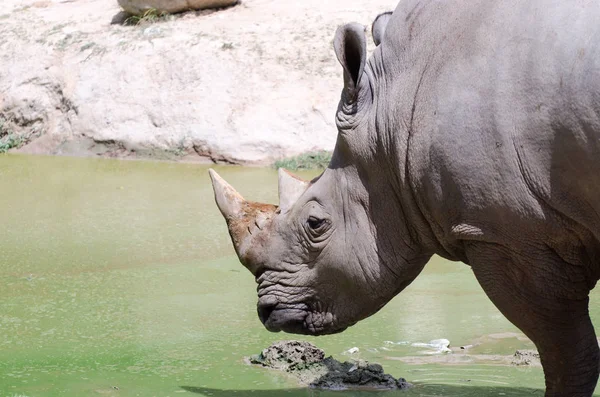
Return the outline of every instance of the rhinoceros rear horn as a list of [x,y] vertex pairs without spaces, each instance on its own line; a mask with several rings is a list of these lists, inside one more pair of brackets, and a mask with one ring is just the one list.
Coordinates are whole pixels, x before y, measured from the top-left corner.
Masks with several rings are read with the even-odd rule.
[[365,27],[357,23],[349,23],[337,29],[334,40],[334,49],[337,57],[344,70],[344,76],[345,90],[351,101],[355,100],[358,94],[359,83],[365,67],[367,56],[367,48],[365,32]]
[[310,183],[288,172],[287,170],[280,168],[278,172],[279,178],[279,207],[282,212],[284,212],[292,206],[304,192],[306,190]]

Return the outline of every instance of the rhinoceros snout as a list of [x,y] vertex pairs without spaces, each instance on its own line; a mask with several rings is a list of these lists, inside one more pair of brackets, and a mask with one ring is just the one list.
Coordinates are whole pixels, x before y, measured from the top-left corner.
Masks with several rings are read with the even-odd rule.
[[258,310],[261,321],[267,330],[271,332],[278,332],[283,331],[287,333],[298,334],[308,334],[311,332],[306,328],[304,320],[306,316],[306,312],[295,309],[279,309],[275,307],[259,307]]
[[283,331],[288,333],[303,334],[307,333],[305,319],[310,311],[305,303],[287,304],[281,303],[277,298],[272,295],[264,295],[259,298],[257,306],[258,317],[268,331],[275,332]]
[[257,311],[260,321],[264,324],[266,323],[274,309],[275,309],[275,305],[270,305],[258,304],[257,307]]

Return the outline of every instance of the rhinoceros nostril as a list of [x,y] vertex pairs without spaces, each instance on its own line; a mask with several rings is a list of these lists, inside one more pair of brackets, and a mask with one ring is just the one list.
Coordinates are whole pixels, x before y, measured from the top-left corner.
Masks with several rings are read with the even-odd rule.
[[257,284],[259,284],[263,281],[262,277],[266,270],[266,268],[262,265],[258,265],[254,270],[255,280]]
[[267,321],[269,317],[274,310],[275,309],[275,305],[269,305],[259,304],[257,308],[257,310],[259,318],[263,324]]

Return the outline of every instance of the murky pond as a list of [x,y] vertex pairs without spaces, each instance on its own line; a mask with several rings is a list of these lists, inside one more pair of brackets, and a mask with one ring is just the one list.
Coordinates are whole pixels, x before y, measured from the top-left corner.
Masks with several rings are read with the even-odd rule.
[[[255,315],[256,294],[253,278],[236,260],[223,220],[215,207],[206,167],[200,165],[0,155],[0,396],[205,396],[371,396],[366,392],[321,392],[299,388],[287,376],[244,364],[243,357],[259,352],[276,340],[296,338],[310,341],[338,359],[361,358],[380,362],[387,372],[417,384],[408,392],[375,393],[379,396],[542,396],[542,369],[506,365],[502,358],[518,349],[533,347],[491,304],[480,289],[467,266],[435,258],[413,284],[376,315],[337,335],[317,338],[268,333]],[[219,166],[218,172],[250,199],[277,202],[277,178],[275,170]],[[475,346],[446,355],[432,349],[411,345],[441,338],[449,339],[452,346]],[[600,294],[595,293],[591,309],[594,319],[600,318]]]

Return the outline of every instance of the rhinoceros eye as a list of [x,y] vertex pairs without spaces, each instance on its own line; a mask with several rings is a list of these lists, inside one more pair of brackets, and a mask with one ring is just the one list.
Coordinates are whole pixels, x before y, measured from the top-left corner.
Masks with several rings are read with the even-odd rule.
[[319,219],[314,217],[310,217],[308,220],[308,224],[311,229],[316,230],[323,226],[326,222],[326,220],[324,219]]

